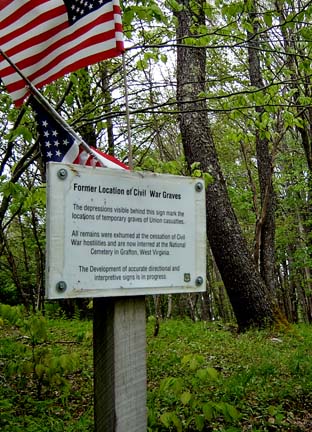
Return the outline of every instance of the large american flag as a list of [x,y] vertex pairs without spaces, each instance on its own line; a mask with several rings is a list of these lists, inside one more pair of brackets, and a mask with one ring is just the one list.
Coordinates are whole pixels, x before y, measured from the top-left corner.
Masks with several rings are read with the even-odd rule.
[[36,117],[40,146],[44,161],[47,162],[60,162],[78,164],[88,166],[106,167],[111,168],[124,169],[128,169],[127,165],[126,165],[114,157],[104,153],[94,147],[90,147],[92,153],[86,151],[80,143],[78,139],[74,136],[53,118],[51,114],[34,99],[32,99],[31,104]]
[[[117,56],[124,51],[119,0],[73,0],[69,1],[55,0],[0,0],[0,48],[36,87],[40,87],[66,74],[103,60]],[[28,94],[24,81],[9,64],[3,59],[0,63],[0,75],[16,106],[20,105]]]

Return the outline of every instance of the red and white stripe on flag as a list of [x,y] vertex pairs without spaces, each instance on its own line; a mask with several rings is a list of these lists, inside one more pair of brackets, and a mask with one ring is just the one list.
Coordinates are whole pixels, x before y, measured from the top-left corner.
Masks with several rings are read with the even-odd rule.
[[[121,12],[118,0],[87,0],[83,2],[76,0],[71,1],[53,0],[0,0],[0,48],[36,87],[41,87],[66,74],[100,61],[120,55],[124,50],[121,17]],[[0,64],[0,76],[12,98],[16,106],[20,105],[28,94],[28,90],[24,81],[5,59]]]
[[100,167],[104,167],[118,169],[124,169],[128,170],[130,168],[116,158],[112,156],[102,152],[92,146],[91,149],[94,153],[96,157],[89,153],[84,150],[80,144],[79,149],[79,153],[75,160],[71,163],[87,166]]

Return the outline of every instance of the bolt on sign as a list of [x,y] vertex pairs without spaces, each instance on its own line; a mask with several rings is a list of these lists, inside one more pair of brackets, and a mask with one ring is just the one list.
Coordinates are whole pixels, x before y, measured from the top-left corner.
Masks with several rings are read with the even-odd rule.
[[93,168],[59,163],[49,163],[47,173],[48,177],[47,196],[47,242],[46,297],[50,299],[84,297],[108,297],[197,292],[205,291],[206,273],[206,237],[205,190],[202,179],[141,172],[131,172],[123,170]]

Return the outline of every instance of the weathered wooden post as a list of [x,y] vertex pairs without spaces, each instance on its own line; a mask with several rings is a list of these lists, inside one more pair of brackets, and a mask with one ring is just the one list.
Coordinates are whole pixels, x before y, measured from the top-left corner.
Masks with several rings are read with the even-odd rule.
[[125,297],[123,298],[98,298],[94,299],[94,385],[95,404],[94,408],[96,432],[146,432],[147,428],[146,399],[146,354],[145,297]]
[[205,290],[206,248],[205,199],[204,182],[199,179],[111,169],[94,169],[70,164],[50,163],[48,167],[47,220],[47,255],[46,296],[50,299],[85,297],[94,299],[94,346],[95,432],[146,432],[147,427],[146,402],[145,295],[200,292]]

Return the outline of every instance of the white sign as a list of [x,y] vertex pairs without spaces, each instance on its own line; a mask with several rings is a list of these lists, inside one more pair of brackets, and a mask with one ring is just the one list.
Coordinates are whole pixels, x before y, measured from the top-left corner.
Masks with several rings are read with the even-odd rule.
[[206,245],[205,188],[201,179],[122,170],[83,167],[78,165],[50,163],[48,167],[47,210],[47,263],[46,298],[98,297],[199,292],[205,290],[206,274]]

